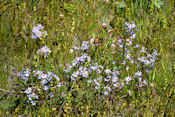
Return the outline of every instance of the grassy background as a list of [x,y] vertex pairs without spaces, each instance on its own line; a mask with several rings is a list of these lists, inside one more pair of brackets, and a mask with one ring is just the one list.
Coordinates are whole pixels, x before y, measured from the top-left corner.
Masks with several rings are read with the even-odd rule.
[[[84,40],[88,40],[92,37],[97,37],[105,39],[109,37],[107,33],[100,32],[101,30],[101,24],[105,22],[110,28],[115,30],[115,38],[118,38],[124,34],[124,22],[135,21],[138,30],[137,35],[137,42],[148,48],[156,48],[160,55],[157,64],[149,78],[155,85],[153,89],[154,95],[149,94],[139,93],[140,97],[133,99],[127,99],[117,96],[113,99],[115,103],[111,103],[110,99],[106,98],[104,103],[100,103],[97,97],[89,99],[90,100],[83,99],[76,105],[76,109],[72,111],[69,107],[73,108],[73,104],[69,102],[64,102],[68,104],[63,109],[62,115],[69,116],[80,116],[84,112],[82,116],[101,116],[99,115],[108,116],[115,116],[116,113],[122,116],[165,116],[163,115],[174,116],[175,104],[174,92],[175,84],[175,35],[174,31],[175,27],[175,14],[174,9],[175,0],[163,0],[159,1],[153,0],[109,0],[109,2],[105,2],[105,0],[54,0],[50,1],[44,0],[27,0],[29,1],[21,0],[1,0],[0,3],[0,88],[9,90],[13,89],[14,85],[16,81],[17,73],[25,67],[49,70],[57,74],[59,74],[58,68],[60,64],[65,64],[71,62],[72,55],[67,54],[67,52],[73,45],[77,45]],[[32,28],[37,23],[44,25],[48,33],[47,40],[40,44],[36,44],[30,37]],[[13,95],[6,94],[0,90],[1,101],[0,112],[3,116],[10,114],[18,115],[18,109],[10,113],[9,109],[13,99]],[[35,53],[40,46],[47,44],[52,50],[52,55],[45,62],[44,66],[40,65],[37,61]],[[56,115],[59,113],[54,111],[54,107],[50,107],[46,104],[43,104],[38,111],[41,115],[46,115],[51,113]],[[25,114],[31,116],[37,114],[30,111],[21,114]],[[64,14],[64,18],[59,18],[59,14]],[[82,93],[85,89],[76,89]],[[81,94],[75,98],[81,99]],[[107,47],[106,51],[110,51]]]

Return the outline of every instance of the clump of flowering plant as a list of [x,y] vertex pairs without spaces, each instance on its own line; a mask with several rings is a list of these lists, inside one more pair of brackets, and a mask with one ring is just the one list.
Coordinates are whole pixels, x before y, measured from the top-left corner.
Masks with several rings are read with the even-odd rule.
[[33,25],[32,34],[31,38],[34,39],[41,38],[45,38],[46,35],[47,37],[47,31],[44,30],[44,26],[40,25],[42,24],[36,24],[38,25],[34,26]]
[[[146,48],[137,44],[136,40],[135,42],[136,37],[135,30],[136,25],[132,21],[129,25],[129,23],[125,23],[126,28],[125,37],[123,37],[127,39],[118,38],[118,43],[114,40],[112,41],[111,46],[113,52],[117,51],[116,59],[119,61],[114,61],[108,65],[104,66],[100,65],[98,62],[94,62],[94,61],[90,55],[88,55],[94,45],[94,41],[93,37],[90,41],[91,42],[85,41],[83,41],[80,47],[73,47],[70,52],[71,53],[76,52],[74,51],[79,51],[80,55],[81,56],[76,56],[72,61],[71,65],[69,65],[70,70],[72,70],[72,74],[70,76],[71,80],[74,80],[81,79],[87,83],[92,84],[90,88],[94,87],[97,91],[99,91],[105,95],[109,95],[117,89],[121,89],[125,87],[129,88],[138,86],[141,87],[145,85],[147,85],[148,79],[146,79],[146,73],[149,73],[153,67],[156,61],[157,55],[158,55],[156,50],[154,49],[153,53]],[[137,68],[131,71],[130,68],[132,67]],[[131,91],[129,90],[129,94],[131,94]],[[133,82],[137,84],[135,84],[131,83]],[[97,43],[96,46],[98,47]]]
[[57,87],[61,87],[61,85],[60,78],[56,75],[51,72],[47,72],[36,70],[38,71],[33,71],[27,68],[22,72],[19,72],[19,82],[18,86],[21,91],[21,93],[17,95],[25,100],[25,104],[31,104],[32,106],[39,105],[41,104],[44,99],[46,101],[51,99],[55,96],[54,95],[56,92]]
[[49,56],[51,52],[52,52],[50,48],[47,47],[49,46],[45,46],[41,47],[41,48],[37,50],[37,54],[43,55],[44,57],[48,57],[48,54]]

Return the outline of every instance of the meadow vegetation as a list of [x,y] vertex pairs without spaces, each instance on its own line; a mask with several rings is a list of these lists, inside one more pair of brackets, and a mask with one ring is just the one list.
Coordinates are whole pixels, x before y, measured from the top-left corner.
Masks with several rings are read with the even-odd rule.
[[69,116],[100,116],[108,117],[119,116],[141,116],[145,117],[160,116],[166,116],[171,117],[175,116],[175,30],[175,0],[50,0],[1,0],[0,3],[0,116]]

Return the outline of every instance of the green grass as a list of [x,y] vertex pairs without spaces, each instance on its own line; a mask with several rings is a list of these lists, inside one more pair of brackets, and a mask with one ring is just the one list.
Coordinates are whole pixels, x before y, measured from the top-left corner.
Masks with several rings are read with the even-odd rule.
[[[33,70],[37,70],[50,71],[59,76],[62,82],[65,82],[64,86],[56,93],[58,97],[47,101],[41,100],[42,104],[35,108],[22,102],[18,103],[17,101],[24,100],[16,96],[16,93],[11,93],[0,90],[0,115],[5,116],[15,116],[19,115],[40,116],[106,116],[151,116],[174,116],[175,110],[175,100],[174,96],[175,90],[175,35],[174,31],[175,27],[175,11],[174,0],[109,0],[109,2],[105,2],[105,0],[51,0],[53,1],[42,0],[38,1],[34,0],[22,1],[24,0],[2,0],[0,3],[0,89],[5,89],[10,91],[17,90],[23,90],[16,88],[19,81],[17,74],[25,68],[29,68]],[[116,64],[117,66],[123,57],[119,57],[119,50],[115,49],[116,54],[113,55],[110,46],[112,40],[117,40],[121,37],[125,37],[125,28],[124,23],[135,21],[136,27],[139,31],[136,31],[136,37],[135,41],[139,44],[149,49],[155,48],[158,52],[159,55],[151,74],[145,74],[144,78],[148,81],[148,85],[144,88],[136,88],[134,83],[130,86],[125,87],[125,89],[119,90],[112,92],[110,96],[105,96],[93,90],[93,86],[88,88],[86,85],[85,80],[78,80],[75,84],[68,79],[59,66],[61,63],[64,67],[67,63],[71,64],[71,61],[81,52],[77,52],[74,54],[69,54],[69,50],[74,46],[80,46],[81,42],[86,41],[90,41],[91,36],[97,40],[103,40],[99,42],[101,46],[92,48],[88,53],[94,61],[106,66],[111,69],[113,68],[112,61],[116,60]],[[32,29],[38,23],[42,24],[48,33],[47,39],[37,42],[31,39]],[[48,45],[52,51],[51,55],[46,59],[42,60],[35,52],[43,45]],[[107,29],[113,29],[114,31],[113,36],[111,36],[101,27],[102,23],[107,23]],[[136,67],[131,67],[129,72],[123,70],[121,77],[125,77],[131,72],[136,71]],[[131,97],[127,94],[128,90],[132,91]],[[58,17],[61,13],[65,16],[62,18]],[[150,83],[154,83],[154,87],[149,86]],[[96,77],[94,73],[91,77]],[[117,61],[115,55],[118,55]]]

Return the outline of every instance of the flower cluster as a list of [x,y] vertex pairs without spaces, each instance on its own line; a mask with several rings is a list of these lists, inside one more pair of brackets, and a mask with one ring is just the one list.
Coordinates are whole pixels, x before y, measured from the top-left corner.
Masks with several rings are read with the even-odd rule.
[[[113,69],[113,70],[109,69],[108,66],[104,67],[97,62],[95,64],[89,55],[84,52],[88,52],[89,49],[95,44],[93,44],[94,39],[91,39],[91,42],[83,41],[80,47],[74,47],[72,48],[70,53],[72,53],[75,51],[79,50],[81,54],[81,56],[80,57],[76,57],[72,60],[72,64],[69,66],[73,71],[70,77],[73,81],[74,80],[82,78],[85,78],[85,82],[92,83],[95,89],[104,93],[104,95],[109,95],[111,91],[112,91],[119,88],[120,89],[130,84],[130,82],[134,81],[138,81],[139,87],[141,87],[148,84],[144,76],[143,72],[146,73],[143,71],[141,72],[144,63],[144,69],[146,72],[150,72],[149,69],[151,69],[154,65],[156,61],[157,55],[158,55],[156,49],[152,54],[151,53],[145,50],[149,50],[142,46],[141,50],[139,45],[135,42],[136,34],[134,34],[134,29],[136,26],[133,21],[131,24],[125,23],[126,27],[126,38],[129,37],[128,39],[124,39],[120,38],[118,40],[118,48],[120,53],[123,57],[122,61],[118,63],[117,64],[115,60],[112,64],[113,64],[112,68],[120,66],[123,68],[117,70]],[[111,47],[114,51],[116,47],[115,40],[112,43]],[[131,67],[136,67],[138,71],[134,72],[135,71],[129,72]],[[126,74],[122,74],[125,70],[128,72],[126,76]],[[117,59],[121,60],[121,57]],[[126,68],[124,70],[123,67],[124,67]]]
[[34,93],[33,89],[31,87],[27,87],[29,88],[26,88],[25,92],[24,92],[26,95],[28,99],[27,102],[32,104],[33,106],[36,105],[36,100],[38,99],[38,95],[35,94],[37,93]]
[[21,84],[19,85],[24,91],[24,93],[27,97],[27,102],[33,105],[36,105],[40,100],[38,99],[43,99],[52,98],[54,96],[53,92],[56,87],[61,87],[60,78],[51,72],[45,72],[37,70],[38,71],[31,71],[31,70],[27,68],[23,70],[25,71],[19,73],[19,77],[21,80]]
[[[138,45],[135,39],[137,34],[134,34],[136,25],[132,21],[131,24],[125,22],[126,30],[126,34],[124,38],[119,38],[117,43],[114,39],[111,44],[112,52],[114,55],[117,47],[117,53],[118,53],[116,57],[118,61],[113,61],[111,66],[101,66],[98,62],[94,62],[89,54],[93,46],[97,46],[98,49],[98,44],[94,44],[94,38],[91,39],[90,42],[84,40],[79,47],[72,47],[69,52],[71,54],[75,52],[76,57],[72,60],[71,64],[66,64],[66,66],[63,66],[63,72],[67,74],[67,78],[69,78],[73,81],[81,79],[92,86],[96,91],[100,91],[105,95],[109,95],[112,91],[117,89],[121,89],[126,86],[130,86],[133,81],[137,81],[139,88],[148,84],[144,76],[146,72],[150,72],[155,64],[157,56],[158,55],[156,50],[152,51],[142,46]],[[25,83],[31,83],[30,77],[30,73],[33,73],[33,78],[38,80],[35,81],[40,83],[39,87],[45,92],[49,91],[48,96],[50,97],[54,96],[50,89],[54,86],[49,85],[51,84],[55,86],[60,86],[59,79],[57,76],[50,72],[45,73],[41,71],[35,71],[31,72],[28,68],[23,72],[25,73],[20,73],[20,77],[22,78]],[[35,96],[35,89],[33,85],[28,86],[25,91],[25,92],[29,98],[28,99],[34,106],[35,102],[30,100],[32,99],[35,100],[39,97]],[[44,46],[37,51],[37,53],[45,56],[46,57],[52,52],[48,46]],[[137,68],[133,70],[130,70],[131,67]],[[40,92],[38,89],[36,94],[39,94]],[[41,29],[44,27],[37,25]],[[103,28],[107,25],[103,24]],[[129,90],[129,91],[131,95],[131,91]]]
[[35,25],[37,26],[33,26],[32,33],[32,34],[31,38],[34,39],[40,38],[43,37],[43,38],[47,35],[47,31],[44,31],[43,29],[44,27],[40,24]]
[[[45,38],[46,34],[47,36],[47,31],[44,30],[44,26],[40,25],[42,24],[38,24],[35,26],[33,26],[32,33],[31,39],[32,38],[33,39],[35,39],[40,38],[38,39],[42,38]],[[44,46],[37,50],[37,54],[44,55],[44,57],[48,57],[48,54],[49,56],[52,51],[50,49],[50,47],[49,49],[47,45],[45,46]]]
[[71,54],[73,51],[74,50],[80,50],[85,51],[89,49],[90,49],[90,44],[92,44],[92,42],[90,43],[87,41],[83,41],[81,45],[81,47],[72,47],[72,49],[70,51]]
[[52,51],[50,50],[51,49],[47,47],[49,46],[43,46],[43,47],[37,50],[37,53],[41,55],[44,55],[44,57],[48,57],[48,54],[49,56]]

